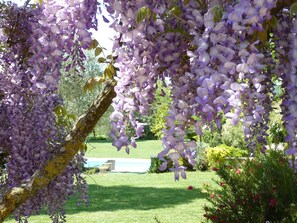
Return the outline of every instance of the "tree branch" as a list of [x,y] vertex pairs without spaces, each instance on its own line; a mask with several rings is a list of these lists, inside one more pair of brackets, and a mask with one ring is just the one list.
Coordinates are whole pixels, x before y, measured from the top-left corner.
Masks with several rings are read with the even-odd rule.
[[0,222],[2,222],[21,205],[26,202],[29,198],[34,196],[42,189],[48,185],[52,180],[61,174],[75,155],[81,148],[82,143],[95,126],[98,121],[106,111],[112,102],[112,99],[116,96],[113,83],[108,83],[104,88],[103,92],[96,99],[89,108],[78,120],[74,126],[73,130],[67,135],[64,141],[59,148],[45,164],[42,168],[36,171],[30,179],[19,187],[14,187],[4,194],[0,204]]

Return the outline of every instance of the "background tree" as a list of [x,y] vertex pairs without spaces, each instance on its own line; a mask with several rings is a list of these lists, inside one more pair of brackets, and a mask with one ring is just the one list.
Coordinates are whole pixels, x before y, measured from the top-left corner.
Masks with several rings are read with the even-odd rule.
[[166,118],[169,114],[168,113],[170,106],[171,101],[170,96],[170,88],[164,86],[162,82],[158,82],[158,88],[156,92],[156,97],[154,102],[152,106],[153,110],[153,115],[152,131],[156,137],[157,136],[160,140],[163,136],[163,131],[166,127]]
[[[79,117],[85,111],[101,92],[103,88],[101,84],[96,84],[93,89],[89,90],[85,90],[84,87],[88,81],[94,78],[103,77],[104,65],[99,63],[98,62],[98,58],[94,56],[95,50],[91,50],[86,52],[86,59],[83,73],[80,77],[72,73],[74,72],[67,72],[64,70],[62,70],[62,75],[59,84],[59,88],[58,93],[63,99],[64,105],[67,111],[72,114],[76,117]],[[97,138],[101,138],[105,139],[109,138],[110,128],[110,124],[109,117],[112,111],[112,107],[111,106],[98,122],[92,133],[89,137]]]

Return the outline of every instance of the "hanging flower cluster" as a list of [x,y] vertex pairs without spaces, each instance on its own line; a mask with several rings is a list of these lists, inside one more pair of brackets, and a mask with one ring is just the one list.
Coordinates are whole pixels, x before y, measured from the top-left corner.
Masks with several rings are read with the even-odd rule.
[[[196,142],[186,140],[186,131],[189,126],[194,126],[196,133],[201,135],[205,126],[221,125],[221,119],[223,115],[231,119],[235,125],[240,121],[252,152],[258,145],[261,150],[265,150],[267,125],[271,104],[270,98],[272,73],[282,79],[286,93],[283,97],[282,111],[288,135],[286,139],[290,146],[286,153],[296,156],[296,74],[297,48],[296,37],[297,33],[296,12],[285,9],[276,11],[278,17],[273,17],[270,13],[276,6],[276,0],[203,1],[190,0],[184,1],[162,0],[132,0],[126,1],[104,0],[99,11],[103,12],[103,5],[113,19],[111,26],[117,33],[114,50],[117,83],[115,90],[117,95],[113,101],[114,111],[111,116],[113,145],[119,150],[124,147],[128,153],[130,146],[136,147],[135,139],[142,135],[145,123],[141,123],[138,117],[147,114],[154,100],[158,80],[169,86],[172,100],[164,131],[163,146],[164,150],[157,155],[164,161],[162,167],[166,166],[166,154],[173,162],[176,181],[181,176],[186,178],[185,167],[179,165],[180,157],[186,158],[191,164],[195,164],[196,152]],[[8,10],[0,10],[0,154],[8,154],[5,159],[8,175],[1,178],[1,193],[28,180],[42,165],[50,157],[66,134],[63,127],[56,125],[54,108],[63,102],[56,94],[62,61],[71,61],[66,71],[82,65],[85,58],[83,50],[89,48],[92,42],[89,30],[97,27],[96,17],[97,7],[97,0],[68,0],[62,1],[48,0],[31,7],[18,7],[10,2],[6,4]],[[79,173],[84,160],[81,155],[77,155],[62,174],[43,190],[16,211],[18,221],[46,205],[54,221],[64,220],[62,205],[73,191],[74,175],[80,189],[86,190],[83,177]],[[127,130],[129,125],[135,129],[135,135],[129,136]],[[267,36],[271,32],[274,36]]]
[[267,48],[259,48],[264,41],[257,37],[268,31],[264,24],[271,19],[270,10],[276,5],[274,1],[254,1],[242,0],[233,4],[227,3],[216,5],[199,5],[196,1],[178,2],[165,1],[106,1],[107,12],[111,12],[115,21],[111,26],[119,33],[114,49],[117,57],[116,65],[119,69],[117,76],[116,97],[113,104],[115,111],[111,116],[114,145],[120,150],[123,146],[129,152],[129,145],[136,147],[134,137],[130,140],[127,134],[127,123],[131,123],[136,131],[136,137],[140,136],[144,126],[137,121],[135,114],[138,112],[142,115],[146,114],[150,105],[154,99],[154,93],[157,79],[165,80],[167,78],[171,87],[172,104],[166,121],[167,127],[164,131],[163,145],[164,151],[159,154],[159,158],[164,160],[163,167],[167,165],[164,157],[167,153],[175,165],[173,169],[177,180],[181,174],[185,178],[185,167],[180,166],[178,161],[182,156],[194,165],[196,156],[195,149],[195,142],[185,142],[186,130],[189,125],[194,125],[197,134],[201,135],[205,125],[214,123],[219,126],[223,114],[232,119],[234,124],[242,121],[245,134],[252,150],[258,145],[262,145],[261,149],[265,151],[266,139],[265,139],[270,107],[270,101],[268,93],[271,89],[265,64],[274,62],[265,57]]
[[[91,34],[88,30],[97,27],[96,20],[97,3],[93,0],[79,1],[58,1],[48,0],[33,8],[26,7],[22,8],[15,5],[10,5],[8,13],[3,17],[9,19],[1,21],[0,39],[8,50],[0,52],[1,69],[0,74],[0,90],[1,94],[0,107],[1,126],[0,137],[0,152],[9,154],[6,161],[7,177],[1,180],[1,192],[20,185],[30,179],[35,171],[41,168],[65,137],[67,132],[62,126],[57,125],[56,116],[54,112],[55,108],[63,102],[56,93],[60,76],[60,71],[62,62],[72,56],[72,67],[76,66],[84,61],[83,49],[87,49],[91,44]],[[31,198],[15,212],[16,220],[20,221],[24,220],[33,213],[45,207],[54,222],[65,222],[63,207],[64,203],[75,190],[80,190],[82,199],[87,203],[87,188],[85,180],[81,175],[82,168],[85,161],[82,154],[77,154],[61,175],[54,180],[35,196]]]

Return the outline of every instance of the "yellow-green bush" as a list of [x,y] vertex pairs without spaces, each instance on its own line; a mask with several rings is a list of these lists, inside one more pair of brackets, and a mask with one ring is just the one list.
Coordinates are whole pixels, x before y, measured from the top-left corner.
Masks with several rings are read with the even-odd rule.
[[228,157],[240,157],[248,155],[246,150],[242,150],[234,147],[221,144],[221,145],[211,148],[206,148],[207,157],[208,163],[210,166],[217,166],[217,164],[221,164],[227,156]]

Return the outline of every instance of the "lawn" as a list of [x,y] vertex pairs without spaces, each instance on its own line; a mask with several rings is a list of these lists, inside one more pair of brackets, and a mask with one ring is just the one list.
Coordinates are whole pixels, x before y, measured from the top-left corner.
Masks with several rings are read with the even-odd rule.
[[[73,197],[66,203],[67,222],[74,223],[138,223],[173,223],[177,222],[190,223],[196,223],[202,221],[203,207],[206,202],[205,196],[202,192],[202,187],[203,183],[213,183],[211,179],[215,176],[213,172],[208,171],[206,172],[189,172],[187,180],[182,180],[175,182],[173,178],[173,173],[156,174],[114,173],[90,175],[86,176],[89,187],[89,191],[90,203],[88,207],[82,206],[77,206],[77,200]],[[156,156],[161,151],[162,147],[160,140],[151,140],[147,141],[137,141],[137,148],[131,148],[130,156],[123,150],[118,152],[112,145],[111,141],[92,141],[87,143],[87,148],[86,157],[107,158],[129,158],[148,159],[152,156]],[[32,216],[29,220],[30,223],[46,223],[51,221],[47,215]],[[189,185],[194,186],[194,190],[186,190]],[[16,222],[12,220],[4,221],[9,223]]]
[[[188,223],[196,223],[202,221],[203,207],[206,202],[205,195],[202,191],[203,182],[213,184],[211,179],[215,176],[213,172],[208,171],[206,172],[192,172],[188,173],[188,179],[175,182],[172,173],[156,174],[140,174],[118,173],[99,174],[87,176],[89,188],[90,203],[89,207],[79,206],[76,205],[77,201],[73,198],[67,202],[66,208],[67,218],[67,222],[74,223],[159,223],[173,223],[177,222]],[[31,217],[28,222],[35,223],[46,223],[51,220],[45,215]],[[194,190],[186,190],[189,185],[194,186]],[[12,220],[4,221],[10,223],[15,222]]]
[[86,157],[107,158],[131,158],[146,159],[150,159],[151,156],[157,156],[157,155],[162,149],[162,145],[160,140],[155,140],[137,141],[137,148],[130,148],[130,154],[127,154],[124,149],[117,151],[117,149],[113,146],[111,141],[99,140],[101,141],[91,141],[87,143],[87,148]]

